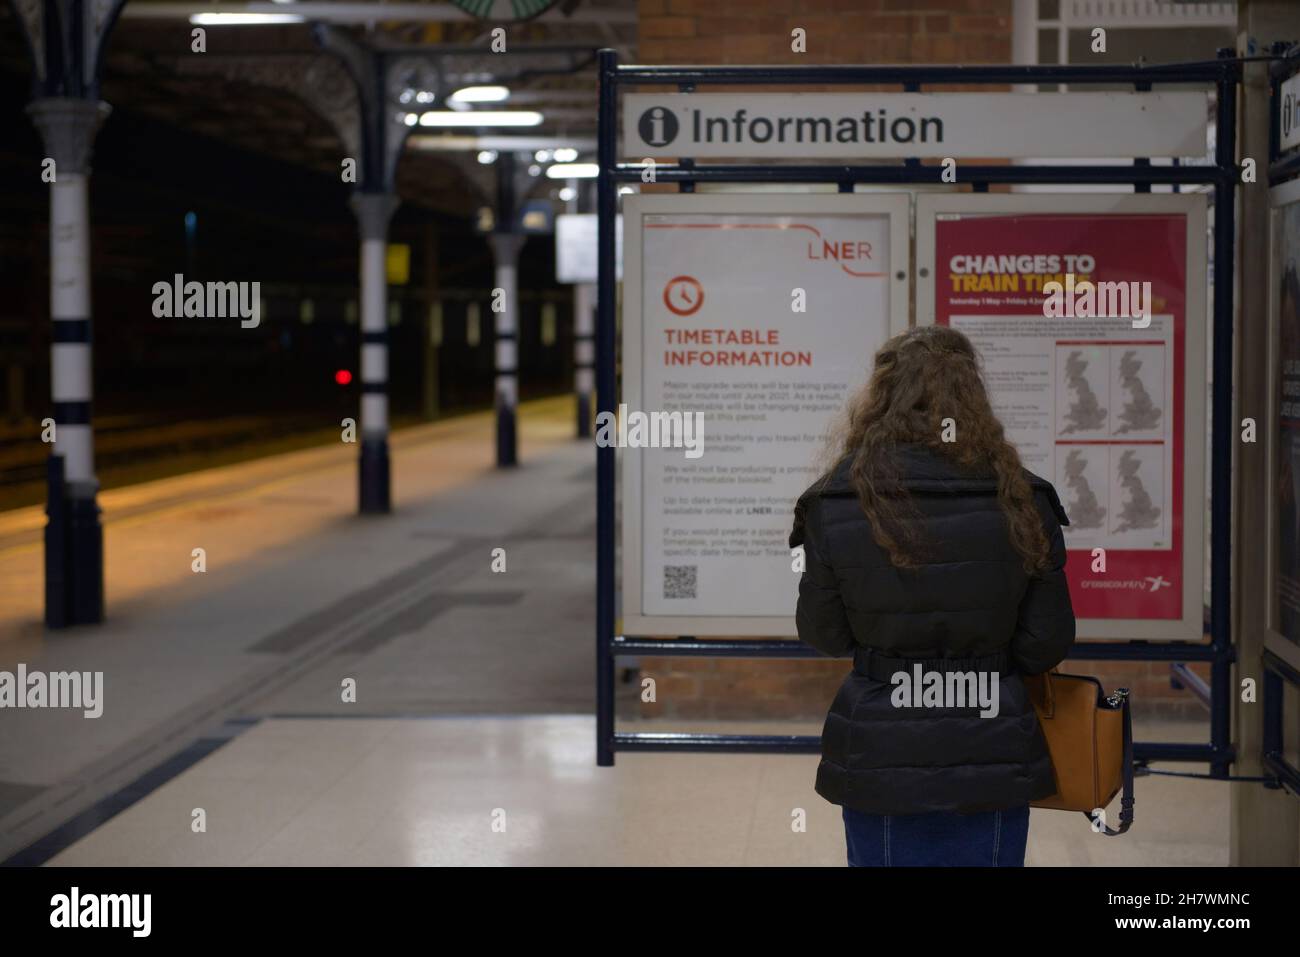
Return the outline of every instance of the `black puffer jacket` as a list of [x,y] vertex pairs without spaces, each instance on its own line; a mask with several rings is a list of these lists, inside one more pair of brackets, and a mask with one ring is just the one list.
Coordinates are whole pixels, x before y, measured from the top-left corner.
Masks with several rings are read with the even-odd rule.
[[[965,475],[933,450],[911,445],[898,448],[901,482],[918,508],[918,539],[928,548],[917,569],[896,569],[875,541],[850,481],[848,459],[840,463],[826,483],[812,486],[798,501],[790,547],[805,546],[806,570],[801,578],[796,620],[800,639],[829,656],[854,655],[854,667],[832,704],[824,728],[816,789],[827,800],[869,813],[900,814],[945,811],[973,812],[1019,806],[1055,792],[1053,773],[1040,727],[1019,675],[1046,672],[1064,658],[1074,640],[1075,622],[1063,569],[1067,557],[1060,525],[1069,524],[1052,484],[1028,472],[1051,547],[1050,567],[1030,578],[1012,546],[992,475]],[[891,675],[921,661],[926,671],[998,670],[1000,694],[997,716],[981,717],[978,708],[894,707]]]

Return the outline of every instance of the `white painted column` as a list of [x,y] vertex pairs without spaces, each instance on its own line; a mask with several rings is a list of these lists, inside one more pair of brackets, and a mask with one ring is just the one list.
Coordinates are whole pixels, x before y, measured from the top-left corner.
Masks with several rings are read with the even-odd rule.
[[517,462],[518,347],[518,300],[517,277],[518,255],[525,237],[511,233],[496,233],[489,238],[495,261],[495,285],[493,296],[495,343],[495,404],[497,415],[497,466],[514,466]]
[[387,513],[391,507],[388,443],[388,370],[386,258],[388,225],[399,201],[390,193],[358,193],[353,194],[351,202],[358,219],[361,242],[360,257],[360,320],[361,342],[360,371],[361,405],[360,414],[361,447],[359,462],[359,510],[363,513]]
[[596,290],[595,284],[579,284],[574,287],[574,347],[575,389],[577,396],[577,434],[581,439],[592,435],[592,398],[594,390],[594,345]]
[[[363,436],[385,438],[388,432],[387,380],[388,373],[386,261],[386,239],[369,237],[361,241],[361,274],[360,325],[362,336],[360,373],[363,390],[361,401],[361,431]],[[367,385],[377,388],[366,389]]]
[[58,97],[33,100],[27,110],[41,134],[46,154],[41,173],[50,193],[50,230],[51,392],[54,441],[49,462],[45,546],[45,622],[50,629],[103,621],[103,552],[94,461],[92,414],[93,387],[89,201],[88,194],[91,149],[97,129],[109,112],[107,105],[88,99]]
[[97,488],[93,462],[93,438],[90,417],[92,397],[92,351],[89,324],[91,315],[88,191],[88,176],[80,173],[66,173],[50,186],[50,211],[51,317],[55,325],[51,349],[51,386],[56,415],[55,454],[64,458],[64,479],[72,497],[93,497]]

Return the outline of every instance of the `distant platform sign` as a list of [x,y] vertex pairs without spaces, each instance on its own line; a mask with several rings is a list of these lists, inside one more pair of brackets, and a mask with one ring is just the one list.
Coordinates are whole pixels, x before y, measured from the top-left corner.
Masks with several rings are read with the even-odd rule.
[[1280,85],[1277,107],[1279,111],[1279,139],[1278,148],[1281,153],[1300,146],[1300,73],[1289,78]]
[[[556,266],[556,281],[560,283],[593,284],[597,282],[597,216],[593,214],[561,214],[555,218]],[[616,228],[616,268],[618,281],[623,278],[623,241],[622,216],[618,216]]]

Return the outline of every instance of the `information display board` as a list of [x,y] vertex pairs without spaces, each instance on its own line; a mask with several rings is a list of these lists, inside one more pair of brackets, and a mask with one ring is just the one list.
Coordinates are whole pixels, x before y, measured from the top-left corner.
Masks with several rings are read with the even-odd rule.
[[1038,94],[950,92],[754,93],[628,93],[623,100],[623,155],[630,158],[675,156],[828,159],[910,157],[1109,157],[1121,142],[1127,154],[1151,157],[1201,155],[1206,143],[1207,103],[1204,91],[1092,92]]
[[[593,283],[597,282],[597,216],[593,214],[561,214],[555,218],[556,282],[564,284],[576,284]],[[616,275],[619,280],[623,279],[622,234],[622,218],[618,217],[616,229]]]
[[1268,450],[1268,473],[1271,477],[1267,519],[1270,593],[1266,647],[1294,667],[1300,669],[1300,181],[1292,181],[1271,189],[1270,267],[1269,296],[1270,385],[1269,434],[1264,437]]
[[1290,77],[1280,85],[1278,92],[1278,152],[1283,153],[1300,145],[1300,73]]
[[918,322],[947,324],[966,333],[980,352],[992,404],[1027,468],[1054,483],[1069,517],[1067,574],[1081,638],[1198,640],[1202,635],[1205,528],[1206,202],[1202,195],[924,195],[917,200]]
[[831,194],[646,194],[625,200],[625,274],[623,330],[623,417],[667,412],[701,413],[702,443],[695,458],[682,448],[622,447],[619,453],[622,473],[623,635],[793,636],[797,583],[787,542],[796,498],[819,474],[828,426],[852,392],[866,381],[875,351],[889,336],[906,329],[908,316],[909,198],[905,195]]

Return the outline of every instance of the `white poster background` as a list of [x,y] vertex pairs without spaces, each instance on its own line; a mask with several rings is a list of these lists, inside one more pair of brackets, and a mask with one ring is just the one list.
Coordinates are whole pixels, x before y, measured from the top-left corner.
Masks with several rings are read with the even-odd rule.
[[[828,425],[867,376],[876,348],[907,325],[908,197],[857,195],[679,195],[629,197],[624,206],[627,242],[623,367],[629,411],[703,411],[703,456],[689,460],[682,449],[627,448],[623,451],[624,635],[793,636],[798,579],[787,542],[796,498],[817,477]],[[707,365],[699,361],[702,353],[807,353],[808,365]],[[679,336],[687,332],[777,335],[778,344],[690,344],[669,342],[669,329]],[[794,311],[795,290],[803,290],[807,311]]]

